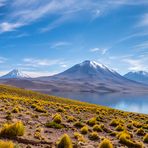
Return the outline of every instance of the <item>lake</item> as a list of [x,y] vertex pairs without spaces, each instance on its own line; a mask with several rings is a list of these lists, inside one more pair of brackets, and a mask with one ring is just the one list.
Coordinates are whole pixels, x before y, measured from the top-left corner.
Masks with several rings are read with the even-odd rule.
[[76,92],[78,93],[72,92],[53,92],[52,95],[54,95],[67,98],[73,99],[85,102],[94,103],[92,104],[97,104],[110,107],[117,109],[123,110],[125,111],[136,112],[141,113],[148,114],[148,94],[133,94],[135,95],[129,94],[112,93],[110,94],[100,94],[84,92]]

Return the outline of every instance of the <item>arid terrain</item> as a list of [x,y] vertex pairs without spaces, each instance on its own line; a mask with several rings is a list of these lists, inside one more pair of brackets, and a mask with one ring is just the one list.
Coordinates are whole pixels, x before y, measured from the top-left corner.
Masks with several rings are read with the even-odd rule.
[[[1,125],[0,136],[2,141],[8,140],[14,142],[12,143],[12,148],[14,147],[13,144],[17,147],[22,148],[31,148],[42,147],[46,148],[51,147],[60,147],[61,138],[65,133],[68,139],[65,138],[65,142],[69,140],[72,142],[71,147],[80,148],[90,147],[94,148],[103,146],[103,148],[114,147],[133,147],[137,148],[148,147],[148,115],[125,112],[87,103],[84,103],[67,99],[50,96],[34,92],[7,86],[1,85],[0,88],[0,121]],[[63,148],[70,148],[70,144],[67,142],[69,146],[63,145]],[[104,146],[106,142],[108,147]],[[0,142],[0,148],[1,144],[3,142]]]

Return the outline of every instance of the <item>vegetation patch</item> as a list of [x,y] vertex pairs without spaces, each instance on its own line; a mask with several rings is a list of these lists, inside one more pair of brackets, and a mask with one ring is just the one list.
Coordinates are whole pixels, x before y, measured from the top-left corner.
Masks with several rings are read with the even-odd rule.
[[113,145],[110,140],[105,138],[99,145],[99,148],[113,148]]
[[[148,147],[148,133],[147,135],[148,127],[148,115],[126,112],[105,107],[82,102],[51,96],[46,95],[34,92],[7,86],[0,85],[0,119],[1,124],[0,131],[0,138],[4,140],[1,143],[0,148],[2,144],[9,143],[8,139],[12,139],[15,144],[16,142],[18,146],[17,146],[11,142],[9,147],[31,148],[32,147],[68,147],[69,148],[69,143],[67,139],[70,139],[72,147],[85,147],[89,146],[94,147],[99,147],[106,148],[115,147],[144,148]],[[60,139],[58,138],[63,135]]]
[[61,138],[59,142],[57,144],[57,148],[73,148],[71,138],[66,134],[64,134]]
[[89,139],[92,140],[98,140],[99,138],[99,136],[97,132],[92,132],[91,134],[90,132]]
[[22,122],[20,121],[17,122],[12,124],[4,124],[4,125],[1,130],[0,132],[0,136],[7,137],[12,137],[23,136],[25,131],[25,128]]
[[4,141],[0,140],[0,148],[15,148],[15,146],[13,142],[9,141]]
[[64,128],[64,126],[60,124],[53,121],[49,122],[48,122],[44,125],[47,127],[51,128],[60,129]]

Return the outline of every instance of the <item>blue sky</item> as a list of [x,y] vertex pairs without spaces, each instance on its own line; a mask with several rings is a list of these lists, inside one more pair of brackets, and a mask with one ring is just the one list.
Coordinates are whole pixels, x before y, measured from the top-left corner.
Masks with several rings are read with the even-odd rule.
[[60,72],[68,68],[77,63],[79,63],[85,60],[94,60],[102,63],[112,68],[121,74],[123,74],[129,71],[142,70],[148,71],[148,0],[81,0],[83,1],[75,0],[51,0],[0,0],[0,74],[4,74],[14,68],[18,68],[31,75],[31,76],[50,75]]

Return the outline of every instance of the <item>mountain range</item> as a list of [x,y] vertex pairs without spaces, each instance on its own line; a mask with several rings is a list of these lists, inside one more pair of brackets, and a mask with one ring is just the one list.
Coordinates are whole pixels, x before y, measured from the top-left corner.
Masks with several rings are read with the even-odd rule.
[[144,84],[148,84],[148,72],[142,71],[132,71],[134,72],[130,72],[124,75],[124,77],[127,77],[125,78],[130,79]]
[[148,86],[141,83],[135,82],[137,81],[130,80],[125,77],[121,76],[120,74],[104,65],[103,64],[88,60],[81,63],[77,64],[65,71],[61,73],[51,76],[45,77],[31,78],[27,75],[22,73],[17,70],[14,70],[4,76],[3,75],[0,79],[0,83],[11,85],[22,88],[29,89],[49,94],[52,94],[52,92],[89,92],[104,93],[123,92],[121,93],[140,92],[148,92]]

